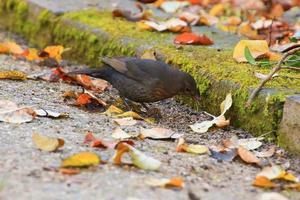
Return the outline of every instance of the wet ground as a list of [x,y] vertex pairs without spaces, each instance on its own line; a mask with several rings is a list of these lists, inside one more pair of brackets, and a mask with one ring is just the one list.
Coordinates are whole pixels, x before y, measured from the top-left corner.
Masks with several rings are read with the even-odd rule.
[[[186,153],[179,153],[175,151],[176,143],[172,141],[150,140],[136,141],[136,148],[161,161],[162,165],[158,172],[148,172],[134,167],[122,166],[115,166],[111,162],[87,169],[81,173],[73,176],[60,174],[49,169],[60,165],[62,159],[74,153],[84,151],[91,151],[96,153],[104,160],[109,161],[113,154],[113,150],[95,149],[83,144],[84,136],[87,131],[92,131],[98,138],[112,140],[111,133],[117,127],[113,122],[113,118],[96,113],[90,113],[68,105],[63,100],[62,94],[69,89],[80,91],[80,87],[61,83],[52,83],[41,81],[28,80],[24,81],[0,80],[0,98],[12,101],[22,105],[34,106],[60,112],[68,112],[71,117],[63,119],[38,118],[29,123],[19,124],[0,123],[0,199],[9,200],[61,199],[65,200],[72,199],[140,199],[144,200],[171,199],[237,200],[241,199],[246,200],[256,199],[259,195],[267,191],[252,186],[251,184],[255,176],[261,169],[252,165],[247,165],[237,158],[232,162],[220,162],[207,155],[194,155]],[[203,134],[193,133],[187,125],[209,119],[209,116],[201,112],[197,112],[171,98],[151,105],[160,109],[162,113],[162,118],[158,124],[149,124],[145,122],[141,122],[133,127],[121,127],[128,132],[138,132],[141,127],[162,127],[169,128],[176,132],[183,134],[188,142],[207,145],[220,144],[221,140],[236,135],[240,138],[246,138],[251,137],[249,133],[230,127],[225,130],[219,129]],[[33,132],[64,139],[66,143],[62,150],[53,153],[43,152],[35,148],[31,138]],[[145,184],[145,180],[150,177],[163,178],[169,178],[179,176],[185,180],[185,187],[181,190],[175,190],[160,188],[153,188]],[[9,69],[17,69],[29,72],[45,69],[31,63],[15,59],[7,55],[0,55],[0,70]],[[299,176],[299,159],[283,153],[282,157],[276,154],[269,162],[286,165],[289,171]],[[300,199],[300,194],[294,191],[282,191],[283,194],[291,199]],[[19,42],[23,42],[19,38],[2,31],[0,31],[0,40],[12,38]],[[103,94],[104,98],[117,97],[115,90],[111,89]],[[68,68],[83,67],[69,63]],[[261,149],[271,144],[265,143]]]

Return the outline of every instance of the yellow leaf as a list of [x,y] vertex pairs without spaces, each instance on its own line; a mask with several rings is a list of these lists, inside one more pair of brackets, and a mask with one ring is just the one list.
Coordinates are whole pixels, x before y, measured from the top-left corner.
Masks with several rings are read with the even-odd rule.
[[229,111],[229,109],[232,105],[232,97],[231,93],[228,93],[225,98],[225,100],[221,103],[220,107],[221,113],[221,115],[224,115],[225,114],[228,109]]
[[57,61],[61,61],[62,58],[61,55],[64,51],[64,47],[60,45],[56,45],[58,46],[49,46],[44,49],[44,51],[48,53],[50,58],[53,58],[57,60]]
[[[17,44],[14,42],[5,42],[0,45],[1,46],[1,50],[5,53],[17,54],[21,54],[23,53],[23,49]],[[7,50],[9,51],[6,51]]]
[[101,161],[98,155],[94,153],[90,152],[82,152],[75,154],[67,158],[62,161],[61,167],[86,167],[94,165],[96,165],[100,164],[100,160]]
[[255,58],[262,56],[269,52],[269,49],[267,41],[263,40],[242,40],[234,47],[233,58],[238,62],[247,62],[247,59],[245,58],[244,51],[245,47],[248,47],[250,51],[252,56]]
[[183,138],[179,138],[179,139],[176,149],[177,152],[186,152],[196,154],[203,154],[208,152],[208,148],[207,147],[203,145],[187,144],[186,144],[184,139]]
[[222,15],[225,9],[225,8],[224,4],[220,3],[215,5],[210,9],[209,14],[209,15],[214,16],[218,16]]
[[106,111],[101,114],[103,114],[107,115],[120,114],[124,113],[124,111],[117,107],[113,105],[111,105]]
[[38,51],[35,49],[29,49],[27,50],[28,52],[26,56],[25,56],[27,60],[32,61],[37,61],[42,60],[42,58],[38,56]]
[[48,152],[56,151],[56,150],[64,145],[64,140],[59,138],[50,137],[41,135],[37,133],[33,133],[32,137],[33,141],[38,149],[45,151],[50,151]]
[[267,178],[263,176],[257,176],[252,184],[253,186],[260,187],[268,188],[272,188],[276,187],[276,184],[272,182],[272,181]]
[[11,70],[7,71],[0,71],[0,79],[4,79],[19,80],[25,80],[27,79],[27,75],[23,72],[15,70]]
[[282,57],[283,56],[279,53],[269,52],[268,51],[266,55],[270,61],[279,61]]
[[249,23],[242,23],[239,27],[238,31],[239,33],[240,34],[247,37],[247,38],[252,39],[258,39],[258,34],[257,30],[253,29]]

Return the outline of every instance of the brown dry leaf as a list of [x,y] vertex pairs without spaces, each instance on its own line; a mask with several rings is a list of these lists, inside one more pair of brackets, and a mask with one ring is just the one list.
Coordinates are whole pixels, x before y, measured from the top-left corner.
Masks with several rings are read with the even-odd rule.
[[257,30],[253,29],[249,23],[245,23],[245,22],[243,23],[239,26],[238,33],[250,39],[262,39],[258,34]]
[[59,138],[50,137],[38,134],[39,133],[33,133],[32,138],[33,141],[38,149],[45,151],[51,152],[55,151],[64,145],[64,140]]
[[24,107],[20,107],[16,104],[13,102],[6,100],[0,100],[0,121],[11,123],[20,123],[29,122],[33,120],[36,116],[36,114],[32,108]]
[[156,139],[176,139],[180,137],[181,135],[175,133],[170,129],[163,128],[157,127],[156,128],[146,129],[142,128],[139,135],[139,138],[143,139],[147,138]]
[[98,98],[90,92],[89,91],[85,91],[85,93],[78,93],[76,98],[76,102],[72,105],[85,109],[84,110],[92,112],[103,111],[105,107],[108,104],[102,100]]
[[96,165],[100,164],[101,161],[98,155],[94,153],[90,152],[82,152],[75,154],[63,160],[61,166],[62,168],[75,167],[86,167],[94,165]]
[[95,79],[91,77],[86,75],[80,75],[82,74],[73,76],[74,81],[85,88],[93,91],[97,91],[99,93],[105,90],[109,85],[110,84],[106,81],[102,79]]
[[112,133],[112,137],[115,139],[122,139],[120,140],[126,139],[128,139],[134,136],[128,134],[120,128],[119,127],[115,129]]
[[0,71],[0,79],[4,79],[17,80],[25,80],[27,79],[27,75],[23,72],[15,70],[11,70],[7,71]]
[[247,163],[254,163],[258,164],[260,163],[260,159],[259,159],[251,152],[245,148],[241,146],[240,146],[237,151],[239,156],[240,156],[241,159]]
[[172,188],[181,189],[184,187],[184,182],[182,178],[180,177],[173,177],[175,178],[168,179],[162,178],[164,179],[149,178],[145,180],[145,182],[146,184],[151,186],[154,187]]
[[267,52],[269,52],[269,49],[267,41],[263,40],[242,40],[234,47],[233,58],[238,62],[247,62],[247,59],[245,58],[244,51],[245,48],[248,47],[253,57],[256,58],[266,55]]
[[142,4],[137,3],[135,4],[139,11],[138,13],[132,13],[131,11],[127,10],[116,9],[112,11],[113,18],[114,17],[121,17],[127,19],[125,20],[136,22],[136,21],[145,20],[149,18],[151,14],[151,12],[144,10],[143,6],[140,5]]
[[258,187],[271,188],[275,188],[276,186],[276,184],[272,182],[272,181],[267,178],[263,176],[257,176],[253,182],[252,185]]
[[115,121],[113,122],[120,126],[132,126],[136,124],[138,122],[132,118],[134,117],[126,117],[124,118],[116,119],[112,120]]
[[184,139],[183,138],[179,138],[179,139],[176,149],[177,152],[184,152],[196,154],[203,154],[208,153],[208,148],[206,146],[202,145],[189,144],[185,143]]
[[269,18],[273,19],[277,19],[281,18],[284,13],[284,10],[281,4],[277,3],[279,4],[277,4],[274,6],[273,7],[271,10],[270,15],[269,13]]
[[229,125],[230,125],[230,120],[228,119],[227,121],[226,118],[222,115],[220,116],[219,116],[215,122],[215,125],[220,128],[223,128]]

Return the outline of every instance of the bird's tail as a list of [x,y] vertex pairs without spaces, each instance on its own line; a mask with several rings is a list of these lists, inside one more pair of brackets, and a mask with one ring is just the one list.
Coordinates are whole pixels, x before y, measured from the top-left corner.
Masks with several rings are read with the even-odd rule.
[[110,68],[103,67],[102,68],[94,69],[84,69],[76,71],[73,71],[66,74],[71,75],[73,75],[82,74],[90,76],[97,78],[101,78],[102,79],[107,80],[111,74],[112,73],[109,71],[112,71],[108,69]]

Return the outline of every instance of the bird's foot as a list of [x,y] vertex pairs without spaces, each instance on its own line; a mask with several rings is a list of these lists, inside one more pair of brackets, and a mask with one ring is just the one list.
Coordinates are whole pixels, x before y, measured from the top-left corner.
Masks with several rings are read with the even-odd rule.
[[148,117],[152,117],[156,119],[161,119],[162,117],[162,116],[161,112],[159,108],[149,108],[147,111],[147,115]]

